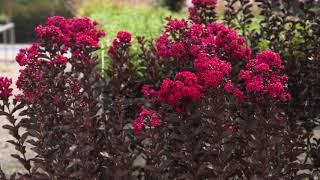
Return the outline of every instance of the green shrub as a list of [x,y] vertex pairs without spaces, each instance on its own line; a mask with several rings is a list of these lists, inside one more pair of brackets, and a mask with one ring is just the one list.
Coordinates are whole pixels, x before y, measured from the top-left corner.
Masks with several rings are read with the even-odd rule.
[[121,6],[113,5],[110,3],[101,4],[101,2],[96,1],[82,7],[79,12],[79,16],[87,16],[101,23],[102,28],[108,32],[107,39],[109,43],[119,30],[120,31],[128,31],[132,32],[133,36],[139,36],[143,35],[149,38],[154,38],[158,36],[161,32],[161,28],[165,22],[164,18],[170,16],[179,18],[185,16],[177,13],[173,13],[166,9],[160,8],[155,8],[147,6],[135,6],[131,7],[127,6]]

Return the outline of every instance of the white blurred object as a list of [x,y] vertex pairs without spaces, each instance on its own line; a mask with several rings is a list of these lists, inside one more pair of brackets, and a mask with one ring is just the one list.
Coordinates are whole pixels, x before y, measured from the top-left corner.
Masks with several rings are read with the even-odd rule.
[[0,34],[4,35],[3,36],[3,46],[2,50],[0,49],[2,51],[1,56],[4,56],[5,61],[7,58],[8,60],[8,46],[7,48],[8,43],[13,44],[15,43],[15,33],[14,29],[15,27],[14,23],[12,23],[6,20],[6,23],[4,24],[0,24]]
[[26,48],[32,45],[28,44],[0,44],[0,62],[3,61],[14,61],[16,56],[19,52],[20,49]]
[[186,6],[189,8],[193,7],[193,5],[192,0],[186,0]]

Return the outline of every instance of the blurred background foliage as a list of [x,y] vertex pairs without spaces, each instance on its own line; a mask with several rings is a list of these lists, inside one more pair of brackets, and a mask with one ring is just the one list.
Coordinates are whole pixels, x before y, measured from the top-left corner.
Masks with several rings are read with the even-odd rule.
[[35,36],[33,30],[36,25],[46,22],[47,18],[52,15],[61,15],[67,17],[71,17],[72,13],[66,8],[64,0],[0,0],[0,13],[7,17],[9,20],[15,22],[16,40],[19,43],[28,43],[34,40]]
[[181,10],[183,5],[180,3],[179,9],[173,9],[164,2],[167,0],[0,0],[0,14],[2,21],[8,20],[15,23],[16,37],[18,43],[31,43],[35,38],[33,31],[36,25],[44,23],[49,16],[58,15],[67,17],[78,16],[87,16],[100,22],[102,27],[107,33],[108,41],[114,37],[115,37],[117,31],[130,31],[135,36],[140,35],[144,35],[150,38],[156,37],[161,32],[161,27],[165,22],[164,17],[172,16],[173,17],[181,17],[186,16],[186,9],[184,13],[174,12],[167,9],[177,10],[175,11]]
[[140,36],[144,35],[148,38],[157,38],[161,31],[161,27],[165,24],[165,17],[171,17],[175,18],[186,17],[186,13],[182,13],[172,12],[165,8],[160,7],[156,4],[152,6],[146,4],[134,5],[130,5],[130,3],[121,3],[108,0],[92,0],[90,2],[85,0],[77,14],[80,16],[87,16],[93,19],[98,21],[103,29],[107,32],[107,40],[109,41],[115,37],[118,31],[127,31],[131,32],[133,36]]
[[[16,38],[18,43],[31,43],[35,38],[33,30],[36,25],[44,23],[48,17],[55,15],[66,16],[64,17],[81,16],[87,16],[96,20],[101,23],[101,27],[107,32],[107,42],[110,42],[115,36],[117,31],[130,31],[134,36],[143,35],[150,39],[158,36],[165,22],[164,17],[183,18],[187,18],[187,10],[185,0],[0,0],[0,19],[8,19],[14,22],[16,27]],[[222,16],[224,12],[224,4],[222,0],[220,0],[216,9],[218,15]]]

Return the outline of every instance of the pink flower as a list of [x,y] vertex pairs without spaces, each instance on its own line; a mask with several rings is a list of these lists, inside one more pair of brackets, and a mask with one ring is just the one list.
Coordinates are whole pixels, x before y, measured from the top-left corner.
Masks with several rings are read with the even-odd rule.
[[287,87],[288,78],[287,75],[283,74],[281,71],[283,68],[281,60],[280,55],[270,50],[260,52],[255,59],[246,62],[246,70],[240,72],[240,77],[244,80],[245,84],[245,88],[248,93],[252,93],[256,95],[263,95],[268,98],[275,100],[286,101],[290,100],[291,97]]
[[67,19],[63,17],[59,16],[55,16],[48,19],[46,25],[40,25],[35,28],[36,35],[39,39],[39,44],[44,47],[50,47],[54,49],[61,49],[62,46],[67,47],[74,51],[80,48],[83,50],[95,49],[98,47],[99,39],[105,35],[104,31],[96,29],[97,23],[95,23],[88,18],[77,18]]
[[236,88],[233,92],[233,94],[236,98],[239,103],[243,103],[244,101],[244,95],[242,91],[238,88]]
[[66,64],[68,62],[66,57],[62,56],[63,55],[58,55],[57,57],[56,55],[55,62],[55,63],[60,65],[61,64]]
[[127,32],[121,32],[123,31],[119,32],[118,31],[117,38],[118,38],[120,42],[125,43],[130,43],[131,41],[131,33]]
[[143,119],[139,117],[140,118],[135,119],[133,122],[133,130],[135,135],[139,135],[140,134],[143,127],[145,126],[144,121]]
[[151,119],[151,126],[155,127],[159,127],[160,125],[160,118],[157,116],[152,116]]
[[118,37],[114,39],[111,46],[109,47],[108,54],[111,56],[115,56],[118,51],[122,50],[126,50],[130,47],[131,39],[131,34],[128,32],[118,32],[117,36]]
[[201,84],[206,87],[209,88],[209,87],[216,88],[223,84],[224,82],[229,76],[231,72],[231,64],[228,62],[219,60],[217,57],[210,58],[205,55],[206,54],[200,53],[197,58],[194,62],[194,66],[197,71],[198,76]]
[[217,50],[215,50],[219,53],[219,57],[228,61],[235,60],[246,60],[250,59],[251,55],[251,49],[247,46],[244,38],[238,36],[236,31],[234,29],[224,28],[216,24],[217,28],[214,24],[212,25],[211,26],[211,30],[215,32],[216,31],[218,31],[216,38],[216,43]]
[[283,69],[282,62],[281,58],[279,54],[271,50],[267,50],[265,51],[264,51],[258,54],[256,58],[257,64],[265,63],[266,64],[272,67],[274,67],[278,68]]
[[12,88],[9,87],[12,85],[12,80],[5,77],[0,77],[0,100],[8,100],[9,97],[12,96]]
[[[16,83],[17,88],[22,92],[18,99],[27,103],[33,103],[39,100],[42,100],[42,97],[54,97],[58,84],[50,82],[62,76],[63,70],[58,66],[68,63],[70,63],[77,66],[77,70],[90,65],[94,65],[98,62],[96,58],[92,58],[91,53],[97,49],[101,37],[106,34],[101,30],[96,29],[97,23],[87,18],[73,18],[69,19],[59,16],[48,18],[46,25],[40,25],[35,28],[35,32],[38,38],[37,42],[33,44],[30,48],[20,50],[19,54],[17,55],[16,60],[24,69],[20,70],[20,74]],[[73,93],[73,95],[78,95],[81,88],[80,84],[75,82],[71,83],[73,77],[65,76],[62,80],[67,82],[59,82],[59,86],[65,85],[64,93]],[[71,57],[67,58],[63,55],[67,53],[71,53]],[[57,98],[55,97],[52,101],[57,105]]]
[[225,84],[224,88],[228,93],[232,93],[233,91],[233,86],[231,81],[229,81]]
[[217,0],[192,0],[192,3],[196,6],[212,6],[212,7],[216,6],[217,2]]
[[224,24],[220,23],[219,23],[213,22],[215,23],[211,23],[207,25],[207,29],[211,32],[209,33],[214,33],[212,34],[217,35],[219,32],[228,30],[228,26],[227,28]]
[[185,71],[187,72],[181,72],[177,73],[174,79],[174,81],[168,79],[164,80],[161,86],[159,91],[158,102],[164,102],[170,105],[175,109],[177,110],[182,108],[183,102],[192,101],[196,101],[200,99],[202,87],[198,84],[198,80],[196,75],[194,73]]
[[143,106],[142,108],[142,109],[139,115],[141,117],[150,116],[155,112],[145,109]]
[[16,60],[20,66],[22,66],[26,65],[28,60],[25,54],[26,54],[26,49],[20,49],[19,52],[16,57]]
[[198,84],[198,80],[196,75],[195,74],[191,72],[186,71],[184,72],[178,72],[175,76],[174,80],[176,81],[180,81],[184,83],[184,85],[189,86],[193,86]]
[[260,64],[259,64],[254,67],[256,71],[262,71],[260,72],[269,71],[270,70],[269,65],[265,64],[266,63],[262,63]]
[[150,125],[148,126],[155,127],[159,127],[161,124],[160,118],[155,111],[151,110],[148,110],[143,107],[142,107],[138,118],[136,118],[133,122],[133,131],[135,135],[139,135],[144,127]]
[[16,60],[19,65],[21,66],[25,66],[29,61],[32,62],[37,61],[37,58],[36,58],[39,53],[39,48],[38,44],[35,43],[34,42],[30,48],[22,49],[20,49],[18,55],[16,56]]
[[180,31],[186,28],[187,26],[187,21],[184,19],[179,20],[177,19],[172,19],[170,20],[169,20],[166,26],[165,31],[168,32],[176,31]]

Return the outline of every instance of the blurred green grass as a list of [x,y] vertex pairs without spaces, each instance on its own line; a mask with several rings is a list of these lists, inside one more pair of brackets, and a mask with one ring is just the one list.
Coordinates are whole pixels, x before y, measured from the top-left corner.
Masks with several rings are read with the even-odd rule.
[[79,11],[79,16],[87,16],[99,22],[101,26],[101,28],[105,30],[107,34],[107,41],[110,42],[116,35],[118,31],[127,31],[131,32],[133,36],[143,36],[154,39],[157,38],[166,22],[164,17],[183,18],[187,18],[187,12],[183,11],[179,13],[174,13],[164,8],[158,7],[153,7],[145,5],[136,6],[124,5],[119,6],[115,4],[109,3],[99,3],[99,1],[94,1],[89,4],[83,6]]

